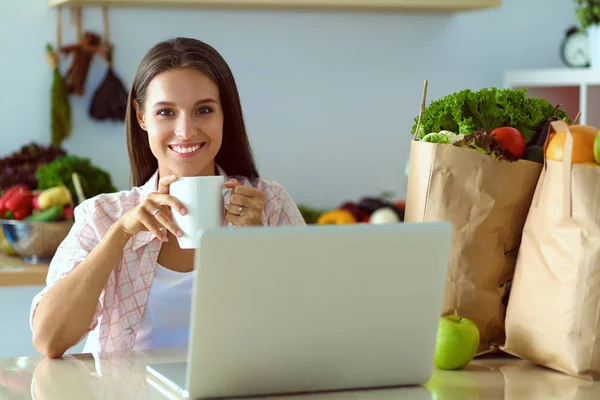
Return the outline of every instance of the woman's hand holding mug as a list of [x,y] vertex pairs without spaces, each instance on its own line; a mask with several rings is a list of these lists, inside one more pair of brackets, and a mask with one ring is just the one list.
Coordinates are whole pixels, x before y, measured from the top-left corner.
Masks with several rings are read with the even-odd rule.
[[[170,193],[181,201],[187,210],[187,215],[173,214],[174,221],[184,233],[184,237],[178,237],[179,246],[183,249],[196,249],[199,245],[199,235],[205,231],[222,227],[226,221],[238,226],[252,226],[261,224],[261,214],[264,207],[264,194],[259,190],[241,185],[238,181],[233,179],[225,183],[223,175],[211,176],[181,177],[170,186]],[[224,209],[224,199],[227,192],[231,192],[230,204]]]
[[262,226],[262,213],[265,207],[265,193],[259,189],[242,185],[235,179],[231,179],[224,184],[224,187],[232,189],[231,193],[230,202],[225,211],[225,220],[237,226]]
[[[167,230],[177,237],[181,248],[186,249],[196,248],[198,244],[196,234],[207,229],[222,227],[223,220],[230,222],[237,227],[246,226],[262,226],[262,214],[265,207],[265,193],[259,189],[242,185],[237,180],[232,179],[224,183],[222,176],[200,177],[186,177],[182,178],[172,175],[160,179],[158,191],[152,193],[138,206],[127,212],[118,222],[122,231],[130,238],[141,231],[150,231],[163,242],[167,241]],[[225,193],[231,191],[230,203],[223,211],[223,197]]]
[[170,185],[178,179],[176,176],[172,175],[160,179],[159,184],[158,191],[152,193],[138,206],[124,214],[118,222],[123,232],[130,238],[141,231],[150,231],[163,242],[167,242],[167,230],[177,237],[182,237],[183,233],[173,221],[173,211],[186,216],[187,211],[182,202],[175,197],[169,194],[170,190]]

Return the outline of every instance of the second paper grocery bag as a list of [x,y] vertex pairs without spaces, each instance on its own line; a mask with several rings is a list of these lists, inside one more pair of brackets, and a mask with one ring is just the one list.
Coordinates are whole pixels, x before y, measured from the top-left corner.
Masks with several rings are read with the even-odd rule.
[[538,364],[579,377],[600,379],[600,260],[600,165],[594,161],[593,143],[598,134],[598,129],[588,126],[568,126],[562,122],[556,122],[551,125],[559,137],[556,143],[564,142],[564,160],[555,160],[557,152],[553,142],[549,144],[547,165],[543,172],[525,225],[506,317],[506,341],[504,351]]

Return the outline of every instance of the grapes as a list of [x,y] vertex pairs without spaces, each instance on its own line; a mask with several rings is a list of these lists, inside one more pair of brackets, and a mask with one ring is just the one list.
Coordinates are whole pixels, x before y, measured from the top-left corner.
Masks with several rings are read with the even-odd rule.
[[0,192],[2,192],[10,187],[18,184],[22,184],[34,191],[37,187],[37,180],[35,177],[35,173],[38,167],[51,162],[58,158],[67,155],[63,149],[50,146],[42,146],[34,142],[23,146],[20,150],[0,159]]

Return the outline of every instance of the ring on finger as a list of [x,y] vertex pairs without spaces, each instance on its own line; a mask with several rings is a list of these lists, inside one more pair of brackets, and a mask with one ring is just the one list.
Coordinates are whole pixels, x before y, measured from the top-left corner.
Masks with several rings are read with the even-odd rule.
[[160,208],[155,209],[152,213],[151,212],[152,217],[156,217],[157,214],[161,211]]
[[242,215],[241,214],[243,210],[243,207],[241,206],[239,206],[238,211],[238,215]]

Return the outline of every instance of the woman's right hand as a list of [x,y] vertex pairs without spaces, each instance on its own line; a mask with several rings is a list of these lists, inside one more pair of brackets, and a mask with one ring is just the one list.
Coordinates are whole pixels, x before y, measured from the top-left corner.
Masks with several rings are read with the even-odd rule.
[[153,192],[138,206],[129,211],[122,216],[119,221],[120,226],[125,235],[131,237],[141,231],[150,231],[163,242],[167,241],[167,230],[177,237],[183,236],[183,234],[173,221],[172,216],[172,211],[185,215],[187,211],[181,202],[169,194],[169,188],[171,184],[177,180],[177,176],[172,175],[160,179],[157,192]]

